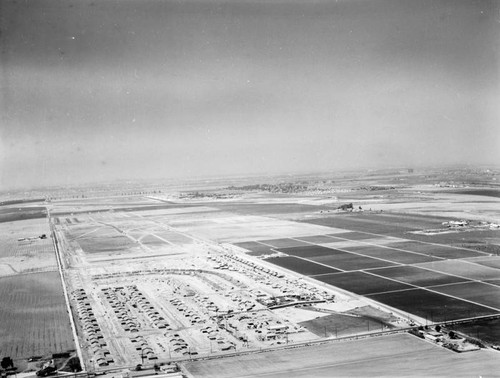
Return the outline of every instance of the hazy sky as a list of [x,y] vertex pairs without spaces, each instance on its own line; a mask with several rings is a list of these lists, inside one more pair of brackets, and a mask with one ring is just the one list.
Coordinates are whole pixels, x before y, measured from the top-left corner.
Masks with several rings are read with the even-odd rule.
[[500,162],[500,1],[380,0],[300,1],[124,0],[0,0],[0,115],[0,188],[54,184],[66,184],[118,178],[146,178],[322,170],[374,166],[412,166],[471,162],[488,164]]

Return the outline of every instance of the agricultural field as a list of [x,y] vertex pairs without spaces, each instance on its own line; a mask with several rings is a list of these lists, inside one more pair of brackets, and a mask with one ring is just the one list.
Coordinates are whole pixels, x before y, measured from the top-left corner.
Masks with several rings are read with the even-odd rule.
[[287,256],[289,257],[270,258],[265,261],[267,261],[277,265],[294,271],[298,271],[302,274],[308,276],[323,274],[340,272],[340,271],[321,264],[317,264],[303,259],[292,256]]
[[347,291],[361,295],[365,295],[375,293],[396,291],[410,289],[409,285],[395,281],[386,279],[364,272],[347,272],[343,273],[320,275],[313,278],[333,286],[341,288]]
[[411,289],[405,290],[373,294],[368,294],[368,297],[387,305],[417,316],[430,322],[442,322],[498,314],[499,310],[486,307],[445,295],[443,295],[424,289]]
[[0,277],[0,320],[0,356],[10,356],[14,359],[25,358],[32,356],[61,352],[74,349],[74,343],[58,271],[41,273],[23,274],[7,277]]

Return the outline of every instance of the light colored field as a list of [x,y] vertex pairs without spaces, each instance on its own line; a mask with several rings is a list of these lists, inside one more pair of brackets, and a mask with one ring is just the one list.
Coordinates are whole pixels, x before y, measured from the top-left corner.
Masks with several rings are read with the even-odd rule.
[[177,223],[172,223],[173,227],[183,232],[187,232],[201,238],[223,242],[238,242],[256,240],[274,239],[318,235],[336,232],[331,228],[322,226],[276,219],[262,216],[233,216],[222,218],[200,221],[196,224],[184,225]]
[[[39,219],[0,223],[0,277],[24,273],[51,271],[57,270],[57,266],[52,239],[51,240],[49,226],[47,220],[43,218]],[[47,235],[45,239],[38,238],[43,234]]]
[[[378,204],[374,203],[369,206],[374,210],[393,211],[399,212],[404,211],[423,214],[441,216],[447,216],[451,218],[461,218],[477,220],[486,220],[491,222],[500,223],[500,199],[492,197],[479,196],[475,195],[459,195],[451,193],[434,193],[435,187],[432,186],[428,187],[420,187],[422,200],[414,202],[410,201],[401,203],[386,203],[385,201]],[[432,191],[425,192],[430,189]]]
[[459,377],[496,376],[500,368],[499,352],[479,351],[460,354],[449,351],[407,334],[389,336],[372,338],[346,342],[340,342],[316,346],[249,355],[230,358],[188,363],[186,367],[193,377],[213,378],[280,377],[286,378],[297,377],[404,377],[452,376]]
[[447,260],[443,261],[439,261],[417,264],[414,265],[417,266],[449,274],[476,280],[481,280],[494,279],[499,278],[500,270],[472,263],[468,261],[452,260]]

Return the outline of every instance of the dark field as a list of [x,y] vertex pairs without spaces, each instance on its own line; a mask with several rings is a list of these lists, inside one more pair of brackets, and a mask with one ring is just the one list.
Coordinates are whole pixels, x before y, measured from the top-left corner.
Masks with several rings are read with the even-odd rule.
[[496,345],[500,345],[500,320],[498,317],[497,319],[477,321],[472,324],[471,323],[454,325],[451,329],[461,332],[468,335],[485,341]]
[[339,272],[339,270],[331,268],[305,260],[291,256],[287,257],[271,258],[265,260],[279,266],[299,273],[305,275],[313,275]]
[[7,222],[17,221],[42,218],[46,217],[46,208],[44,207],[15,208],[11,207],[7,207],[5,208],[0,208],[0,223]]
[[332,254],[327,256],[321,256],[313,257],[309,258],[310,260],[334,267],[345,271],[369,269],[376,268],[392,266],[397,265],[393,263],[383,260],[375,259],[368,257],[362,256],[341,251],[332,249]]
[[291,247],[308,246],[307,242],[302,242],[298,240],[290,239],[286,238],[284,239],[260,240],[258,241],[261,243],[270,245],[275,248],[287,248]]
[[340,337],[373,331],[382,331],[383,329],[384,323],[376,320],[363,317],[350,316],[338,314],[329,315],[320,317],[304,322],[299,323],[299,324],[318,336],[323,337]]
[[33,199],[27,200],[29,199],[14,200],[0,201],[0,206],[12,205],[29,203],[42,202],[46,199],[40,198],[38,199]]
[[250,241],[248,242],[233,243],[234,245],[245,249],[250,251],[252,251],[247,254],[255,256],[264,255],[274,254],[275,252],[271,250],[271,247],[256,242]]
[[360,295],[367,295],[367,294],[398,290],[411,289],[411,286],[382,278],[363,272],[347,272],[345,273],[330,274],[313,277],[317,280],[340,288]]
[[480,304],[498,309],[500,312],[500,287],[479,282],[467,282],[459,284],[448,285],[431,288],[433,290],[445,294],[469,300]]
[[[110,208],[117,212],[128,212],[145,211],[156,210],[182,208],[200,207],[199,205],[187,204],[169,204],[165,203],[160,205],[146,205],[142,204],[134,206],[119,207],[126,204],[115,204],[115,206],[107,205],[101,208],[97,209],[94,208],[78,210],[76,209],[70,212],[66,211],[57,210],[51,213],[51,215],[56,216],[69,216],[81,213],[89,213],[87,214],[106,212],[110,210]],[[103,203],[96,203],[95,206],[101,206]],[[94,205],[92,204],[85,204],[88,206]]]
[[481,306],[422,289],[413,289],[404,291],[397,292],[368,295],[368,297],[390,306],[415,315],[433,322],[438,322],[455,320],[478,316],[483,316],[495,314],[500,312]]
[[438,258],[430,256],[424,255],[408,252],[404,252],[400,250],[391,249],[392,245],[391,243],[391,247],[373,246],[351,247],[343,248],[347,251],[351,251],[368,256],[388,260],[396,263],[407,264],[412,264],[425,262],[434,261],[438,260]]
[[443,193],[447,193],[462,194],[469,195],[473,195],[484,196],[500,198],[500,190],[490,189],[475,189],[471,190],[467,190],[449,191]]
[[397,267],[380,269],[375,269],[369,272],[371,273],[421,287],[454,283],[467,281],[466,279],[423,269],[411,266],[401,266]]
[[497,285],[495,286],[500,286],[500,279],[495,279],[497,280],[489,280],[483,281],[488,283],[490,284]]
[[301,247],[283,248],[279,249],[279,251],[287,254],[299,257],[310,258],[320,256],[324,256],[331,255],[336,252],[333,249],[321,246],[311,245],[306,245],[308,246]]
[[74,349],[74,345],[59,274],[58,272],[46,272],[0,278],[0,356],[9,356],[15,359],[37,355],[60,352]]
[[335,268],[346,271],[351,270],[358,270],[396,265],[386,261],[358,255],[331,248],[321,246],[309,245],[305,247],[283,248],[278,250],[289,255],[306,258],[310,260],[334,267]]

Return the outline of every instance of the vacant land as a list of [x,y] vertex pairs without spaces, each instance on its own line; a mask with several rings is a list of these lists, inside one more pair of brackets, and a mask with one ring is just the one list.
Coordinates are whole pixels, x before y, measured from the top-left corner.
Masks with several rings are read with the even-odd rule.
[[72,334],[61,285],[60,277],[58,272],[47,272],[12,276],[0,278],[0,356],[10,356],[14,358],[20,358],[66,351],[74,348]]

